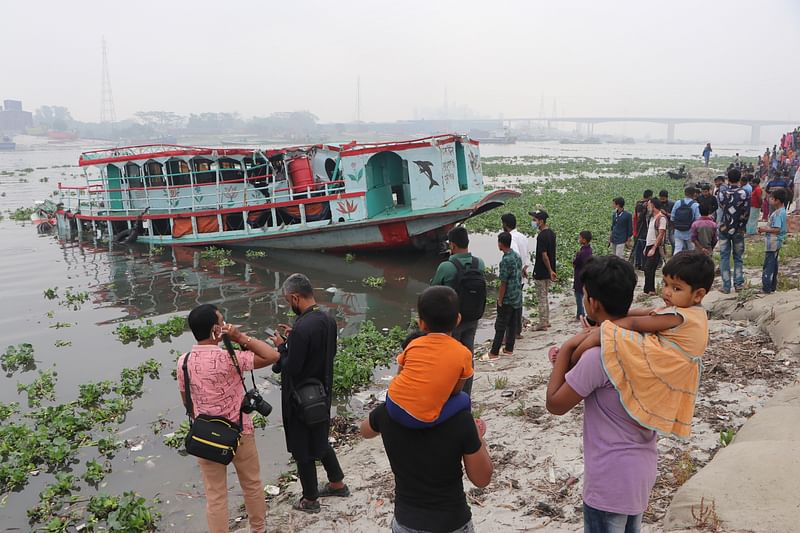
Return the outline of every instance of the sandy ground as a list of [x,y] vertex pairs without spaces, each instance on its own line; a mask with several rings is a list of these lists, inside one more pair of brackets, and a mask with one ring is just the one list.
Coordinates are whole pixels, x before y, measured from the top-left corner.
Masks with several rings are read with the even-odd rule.
[[[475,412],[488,426],[486,438],[495,467],[492,483],[485,489],[474,488],[465,477],[465,488],[477,531],[486,532],[531,531],[565,532],[582,531],[581,498],[582,476],[582,410],[580,406],[564,417],[551,416],[545,409],[545,390],[551,367],[545,354],[548,347],[565,341],[577,329],[571,295],[555,295],[551,310],[553,327],[547,332],[526,331],[513,356],[495,361],[477,361],[473,399]],[[660,532],[665,511],[675,490],[713,457],[720,446],[720,430],[736,430],[783,385],[796,381],[800,366],[795,358],[783,357],[754,323],[717,319],[711,321],[711,342],[705,358],[702,392],[698,404],[693,435],[687,444],[671,438],[659,439],[659,475],[645,519],[643,532]],[[321,512],[315,516],[291,511],[291,503],[300,497],[300,486],[296,480],[286,483],[278,496],[271,499],[268,520],[270,531],[347,532],[370,532],[389,529],[393,510],[393,477],[380,438],[367,441],[352,435],[339,441],[337,450],[352,497],[323,499]],[[661,299],[639,297],[634,305],[661,305]],[[343,431],[356,431],[353,424]],[[382,391],[374,390],[373,394],[379,398]],[[485,346],[477,354],[485,353]]]

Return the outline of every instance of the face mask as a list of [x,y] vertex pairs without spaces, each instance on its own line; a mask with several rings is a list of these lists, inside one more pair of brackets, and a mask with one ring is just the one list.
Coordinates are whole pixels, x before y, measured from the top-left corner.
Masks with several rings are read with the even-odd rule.
[[531,225],[534,230],[538,230],[538,225],[536,221],[531,221]]

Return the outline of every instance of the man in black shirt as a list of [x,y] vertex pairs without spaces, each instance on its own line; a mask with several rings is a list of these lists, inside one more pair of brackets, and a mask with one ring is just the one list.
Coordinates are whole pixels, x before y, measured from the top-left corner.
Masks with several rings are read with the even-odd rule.
[[385,404],[380,404],[361,425],[361,434],[366,438],[372,438],[380,434],[395,478],[395,512],[392,527],[392,533],[407,533],[421,531],[439,533],[474,533],[470,510],[464,493],[462,463],[470,482],[479,487],[486,487],[491,480],[493,467],[483,436],[485,428],[482,422],[474,420],[470,411],[462,411],[441,424],[430,428],[420,429],[406,428],[389,417]]
[[715,218],[718,207],[718,202],[716,197],[712,193],[711,186],[708,184],[703,184],[701,187],[701,193],[697,200],[700,206],[705,205],[708,210],[708,213]]
[[556,270],[556,235],[547,225],[548,213],[542,210],[528,212],[533,218],[532,225],[539,231],[536,242],[535,262],[533,272],[534,282],[537,290],[538,310],[538,323],[534,331],[544,331],[550,327],[549,316],[549,285],[557,279]]
[[649,221],[648,212],[648,204],[653,195],[653,191],[648,189],[644,191],[643,198],[636,203],[634,208],[635,220],[635,225],[634,234],[636,239],[634,250],[634,264],[636,269],[643,270],[645,261],[644,252],[646,245],[646,239]]
[[[344,476],[334,451],[328,442],[330,425],[329,421],[309,426],[304,421],[300,410],[293,398],[293,393],[309,379],[315,379],[323,384],[327,397],[328,411],[331,406],[333,378],[333,362],[337,348],[337,324],[327,313],[320,310],[316,304],[311,283],[305,275],[296,273],[288,277],[283,285],[284,297],[297,317],[292,328],[282,325],[288,338],[277,334],[271,338],[280,353],[280,361],[273,366],[273,371],[281,373],[281,400],[283,424],[287,449],[294,457],[304,496],[292,508],[301,511],[315,513],[320,511],[319,497],[332,496],[350,496],[349,488],[343,483]],[[317,486],[316,460],[320,460],[327,474],[329,482],[321,487]]]

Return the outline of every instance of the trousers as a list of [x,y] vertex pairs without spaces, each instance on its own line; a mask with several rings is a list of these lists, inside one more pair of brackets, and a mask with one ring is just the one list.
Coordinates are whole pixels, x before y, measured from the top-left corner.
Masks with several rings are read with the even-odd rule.
[[[298,477],[301,483],[304,498],[308,500],[316,500],[319,496],[317,481],[316,460],[311,458],[309,461],[297,462]],[[341,468],[335,453],[332,447],[329,444],[323,455],[319,458],[326,472],[329,482],[338,482],[344,480],[344,474]]]
[[[266,528],[266,503],[260,476],[260,466],[254,434],[241,435],[240,444],[233,459],[233,463],[244,495],[245,505],[251,530],[258,533],[262,533]],[[227,466],[198,457],[198,462],[202,475],[206,494],[208,527],[211,533],[228,533],[228,499]]]

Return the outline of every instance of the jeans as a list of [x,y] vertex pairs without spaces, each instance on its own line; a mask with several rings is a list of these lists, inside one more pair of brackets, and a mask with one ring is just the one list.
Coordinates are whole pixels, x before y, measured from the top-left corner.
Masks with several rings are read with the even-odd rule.
[[[396,518],[393,518],[391,526],[391,533],[431,533],[426,530],[422,530],[414,529],[404,526],[397,522]],[[449,533],[475,533],[475,529],[471,520],[459,528]]]
[[679,238],[676,234],[674,245],[674,254],[677,254],[683,251],[690,251],[694,250],[694,245],[688,237],[687,239]]
[[778,262],[779,250],[775,251],[769,251],[765,252],[762,276],[762,290],[766,293],[772,293],[777,289],[778,269]]
[[577,310],[576,314],[576,318],[579,318],[586,315],[583,303],[583,290],[574,290]]
[[[310,500],[315,500],[319,497],[317,479],[316,462],[314,458],[306,462],[297,462],[297,472],[302,486],[303,498]],[[344,476],[335,453],[329,444],[327,449],[323,455],[319,458],[326,472],[329,482],[338,482],[343,480]]]
[[387,392],[385,404],[390,418],[404,427],[412,429],[419,429],[435,427],[451,418],[456,414],[464,410],[471,411],[471,403],[470,396],[463,392],[451,396],[445,403],[436,419],[430,422],[426,422],[418,419],[406,411],[392,400]]
[[[646,261],[644,266],[645,278],[643,292],[648,293],[655,292],[655,274],[661,260],[661,255],[660,248],[653,245],[646,247],[645,252]],[[646,256],[653,248],[656,252],[651,256]]]
[[[468,348],[474,357],[474,340],[478,325],[478,320],[461,322],[453,331],[451,335],[454,339],[458,340],[461,344]],[[465,382],[462,390],[468,395],[471,395],[471,391],[474,378],[474,374]]]
[[731,275],[730,260],[731,250],[733,251],[734,269],[734,274],[733,285],[738,290],[744,285],[743,266],[743,257],[745,246],[744,235],[741,231],[732,235],[721,233],[719,238],[720,248],[720,268],[723,285],[723,291],[728,293],[731,289]]
[[[266,523],[266,507],[261,480],[259,459],[254,434],[246,434],[241,436],[240,444],[234,457],[233,462],[244,497],[250,527],[252,531],[265,531]],[[199,458],[197,459],[202,474],[206,497],[208,530],[212,533],[228,533],[228,490],[227,470],[226,465]]]
[[511,353],[514,349],[516,337],[516,325],[518,320],[521,320],[521,308],[515,308],[508,304],[504,304],[497,308],[497,314],[495,324],[495,333],[492,344],[491,353],[497,355],[505,337],[505,351]]
[[634,515],[627,515],[608,512],[599,510],[591,507],[584,503],[583,505],[584,527],[584,533],[639,533],[641,528],[642,514]]

